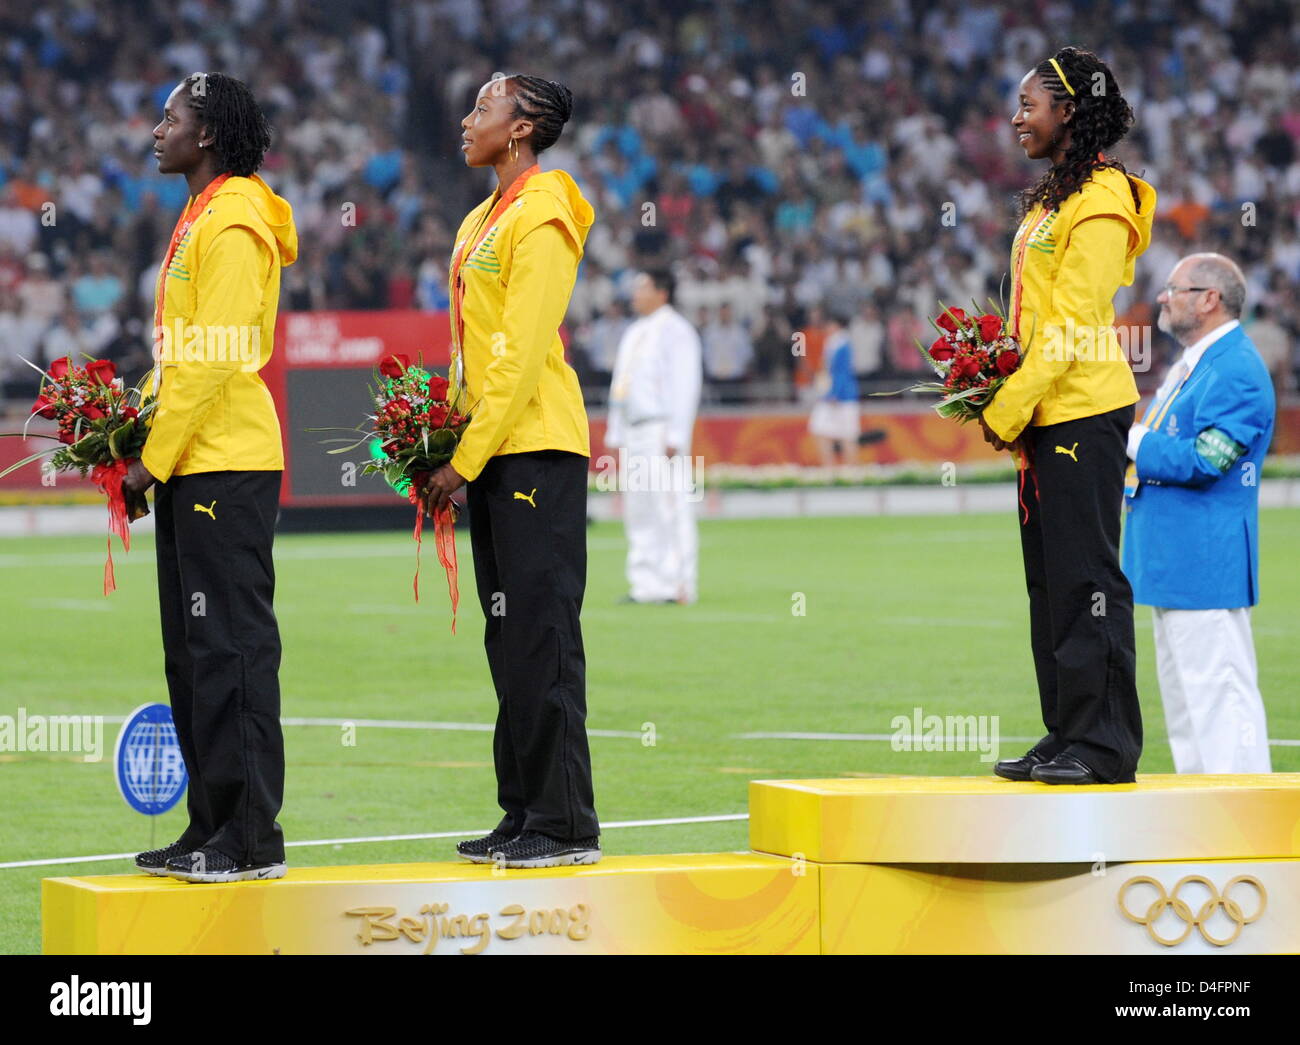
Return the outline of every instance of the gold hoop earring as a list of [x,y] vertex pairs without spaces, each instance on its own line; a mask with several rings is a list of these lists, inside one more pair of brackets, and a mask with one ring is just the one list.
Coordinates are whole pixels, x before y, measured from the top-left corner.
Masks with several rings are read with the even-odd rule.
[[517,162],[518,158],[518,148],[517,139],[511,137],[508,148],[509,150],[510,161],[513,163]]

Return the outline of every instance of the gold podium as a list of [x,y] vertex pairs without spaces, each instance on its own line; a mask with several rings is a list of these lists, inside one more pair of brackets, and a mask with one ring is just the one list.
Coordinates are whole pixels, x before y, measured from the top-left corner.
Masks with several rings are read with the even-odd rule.
[[590,867],[505,871],[486,865],[439,863],[293,869],[283,880],[202,886],[139,874],[54,878],[42,882],[42,928],[44,953],[115,954],[355,953],[364,954],[599,953],[962,953],[1234,954],[1300,952],[1300,773],[1250,776],[1146,776],[1129,786],[1061,787],[984,778],[914,778],[751,781],[749,853],[614,856]]
[[750,838],[752,849],[814,864],[819,869],[823,953],[1111,953],[1294,953],[1300,950],[1300,774],[1140,776],[1135,784],[1066,787],[983,778],[916,778],[753,781],[750,786]]
[[461,862],[292,869],[283,880],[224,884],[194,884],[140,874],[45,879],[42,884],[43,953],[51,954],[284,954],[679,953],[683,954],[816,953],[821,949],[817,874],[780,857],[728,852],[723,854],[608,857],[593,866],[510,871]]

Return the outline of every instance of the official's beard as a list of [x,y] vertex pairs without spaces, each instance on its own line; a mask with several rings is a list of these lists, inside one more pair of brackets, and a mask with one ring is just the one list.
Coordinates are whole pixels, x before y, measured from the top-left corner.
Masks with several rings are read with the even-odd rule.
[[1187,344],[1187,336],[1191,333],[1193,328],[1185,324],[1175,324],[1168,309],[1162,308],[1157,317],[1157,328],[1161,331],[1170,335],[1183,345]]

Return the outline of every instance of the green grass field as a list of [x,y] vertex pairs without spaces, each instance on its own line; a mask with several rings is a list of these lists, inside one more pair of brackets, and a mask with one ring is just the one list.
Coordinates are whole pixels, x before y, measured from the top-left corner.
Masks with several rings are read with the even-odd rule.
[[[749,778],[868,774],[986,774],[977,752],[894,752],[888,742],[741,739],[743,732],[890,733],[895,714],[999,715],[1002,736],[1037,736],[1042,732],[1028,648],[1026,607],[1014,513],[1000,515],[705,522],[701,527],[701,602],[695,606],[622,606],[624,540],[618,525],[592,526],[585,623],[590,728],[636,734],[591,739],[598,811],[605,822],[744,813]],[[419,606],[411,602],[413,547],[406,533],[287,536],[277,542],[279,614],[285,651],[281,677],[285,717],[491,723],[494,715],[467,539],[461,539],[462,602],[459,637],[450,636],[446,594],[431,543],[426,545]],[[104,538],[0,540],[5,620],[0,713],[124,715],[143,701],[165,701],[151,543],[141,538],[128,556],[115,555],[119,590],[108,599],[100,594]],[[286,726],[288,773],[282,824],[289,842],[489,828],[497,821],[489,732],[362,727],[352,747],[333,726]],[[153,826],[125,806],[114,785],[110,758],[117,725],[109,725],[104,762],[85,764],[76,755],[0,754],[4,809],[0,827],[0,863],[132,851],[175,839],[184,814],[174,809]],[[1300,583],[1290,557],[1300,540],[1300,511],[1263,512],[1263,604],[1254,612],[1255,634],[1271,738],[1300,738],[1299,666],[1293,652]],[[0,870],[0,953],[39,951],[39,883],[42,876],[128,872],[126,861]],[[748,846],[744,821],[607,829],[602,844],[610,854],[737,850]],[[452,839],[291,847],[291,866],[454,859]],[[1153,666],[1150,610],[1138,608],[1139,678],[1148,738],[1140,772],[1172,772]],[[1300,771],[1300,746],[1274,746],[1274,770]],[[1004,756],[1028,746],[1003,742]],[[652,722],[656,744],[640,740]],[[791,612],[802,592],[805,614]]]

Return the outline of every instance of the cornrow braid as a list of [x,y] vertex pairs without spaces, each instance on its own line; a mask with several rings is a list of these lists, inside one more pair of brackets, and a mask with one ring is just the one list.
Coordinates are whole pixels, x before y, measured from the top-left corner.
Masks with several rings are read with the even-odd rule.
[[271,141],[271,129],[261,109],[246,84],[222,73],[194,73],[185,79],[189,104],[214,138],[213,147],[220,162],[219,171],[246,177],[259,170]]
[[[1035,183],[1018,194],[1016,199],[1021,219],[1039,202],[1049,211],[1057,209],[1065,199],[1080,189],[1095,169],[1112,168],[1127,173],[1124,164],[1114,159],[1098,160],[1098,154],[1111,147],[1123,138],[1135,121],[1133,110],[1121,94],[1112,72],[1095,53],[1067,46],[1054,55],[1074,93],[1068,89],[1049,59],[1034,67],[1056,106],[1068,101],[1075,103],[1075,113],[1069,124],[1070,144],[1061,163],[1052,167]],[[1138,200],[1136,189],[1129,183],[1136,204]]]
[[515,100],[514,118],[529,118],[534,124],[534,130],[527,142],[535,154],[547,149],[557,141],[565,124],[572,114],[573,94],[563,83],[526,75],[516,74],[505,78]]

